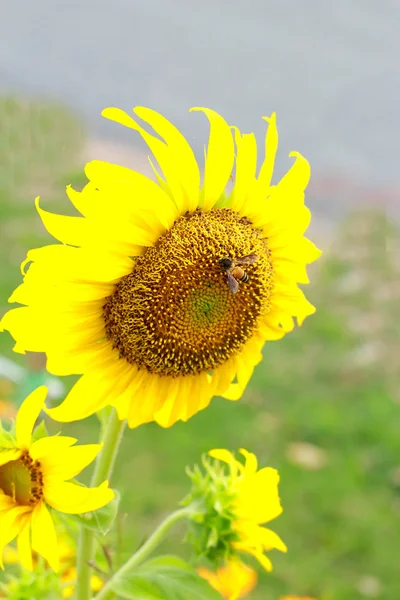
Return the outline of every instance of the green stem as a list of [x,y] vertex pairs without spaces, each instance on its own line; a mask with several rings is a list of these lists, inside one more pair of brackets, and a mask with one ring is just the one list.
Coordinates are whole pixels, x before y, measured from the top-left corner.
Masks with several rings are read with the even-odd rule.
[[[103,440],[103,447],[96,460],[95,468],[91,482],[91,487],[97,487],[105,480],[110,478],[123,433],[126,421],[119,421],[115,408],[113,409],[108,422],[105,428]],[[92,597],[90,584],[91,572],[89,561],[93,560],[95,548],[95,536],[94,532],[81,526],[78,548],[77,561],[77,571],[78,573],[76,591],[76,600],[88,600]]]
[[112,589],[117,580],[118,580],[131,571],[146,559],[162,541],[169,529],[179,521],[187,517],[191,511],[189,508],[184,508],[173,513],[165,519],[148,539],[111,578],[97,595],[95,600],[106,600],[108,594]]

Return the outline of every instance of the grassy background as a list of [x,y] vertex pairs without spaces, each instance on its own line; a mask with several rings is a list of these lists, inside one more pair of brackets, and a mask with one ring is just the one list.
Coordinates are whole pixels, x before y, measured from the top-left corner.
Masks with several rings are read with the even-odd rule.
[[[274,573],[261,576],[252,600],[275,599],[281,594],[305,594],[334,600],[358,600],[363,598],[400,599],[398,567],[400,500],[400,398],[398,385],[400,302],[398,253],[400,240],[396,228],[378,211],[368,210],[350,214],[338,226],[331,249],[312,270],[312,283],[306,293],[319,310],[304,325],[281,341],[266,344],[263,363],[258,367],[242,401],[235,403],[215,398],[210,408],[184,423],[165,431],[154,425],[146,425],[125,435],[113,483],[122,493],[121,529],[125,551],[136,546],[166,512],[173,509],[188,490],[184,467],[199,460],[200,454],[213,447],[245,447],[257,453],[261,464],[277,467],[281,474],[281,495],[285,513],[271,525],[289,546],[289,554],[273,553]],[[1,263],[0,311],[7,310],[7,298],[20,280],[19,265],[29,248],[50,242],[33,207],[33,197],[41,193],[44,207],[66,213],[70,210],[62,185],[82,181],[76,170],[80,160],[83,137],[77,120],[64,109],[43,103],[29,103],[7,98],[0,100],[0,162],[7,167],[0,177]],[[84,439],[95,440],[97,423],[95,418],[63,428]],[[0,353],[20,362],[25,359],[12,353],[12,339],[6,334],[0,336]],[[189,549],[180,543],[179,531],[166,548],[188,556]]]

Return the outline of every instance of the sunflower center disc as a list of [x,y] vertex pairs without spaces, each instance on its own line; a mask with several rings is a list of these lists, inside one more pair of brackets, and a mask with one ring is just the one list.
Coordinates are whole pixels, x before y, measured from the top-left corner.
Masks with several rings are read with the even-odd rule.
[[28,452],[24,452],[20,458],[0,466],[0,489],[7,495],[13,498],[18,505],[23,505],[32,506],[36,505],[43,496],[43,478],[38,461],[33,461]]
[[[144,254],[136,259],[134,271],[121,279],[103,309],[107,338],[113,341],[113,345],[128,362],[155,374],[175,377],[210,372],[239,352],[244,344],[253,334],[260,314],[268,311],[272,284],[272,265],[267,242],[248,220],[229,209],[216,209],[206,213],[199,210],[184,215],[175,222],[171,230],[162,235],[154,247],[147,248]],[[254,264],[243,267],[249,276],[249,283],[240,283],[236,295],[230,289],[227,276],[218,262],[223,257],[238,258],[255,253],[259,258]]]

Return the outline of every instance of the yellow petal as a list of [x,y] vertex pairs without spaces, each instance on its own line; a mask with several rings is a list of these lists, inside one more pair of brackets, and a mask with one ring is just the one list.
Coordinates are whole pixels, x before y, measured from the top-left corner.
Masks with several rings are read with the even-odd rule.
[[250,475],[256,473],[258,467],[258,463],[256,455],[242,448],[241,447],[240,452],[246,459],[245,467],[245,471],[246,475]]
[[42,556],[43,556],[50,566],[57,573],[59,569],[59,554],[55,527],[51,516],[43,501],[40,501],[35,507],[32,514],[32,549]]
[[18,535],[17,540],[17,544],[18,552],[21,563],[23,567],[29,571],[33,571],[32,555],[31,542],[31,514],[21,516],[21,523],[22,521],[21,529]]
[[45,497],[48,504],[58,511],[70,514],[80,514],[98,509],[109,503],[114,498],[114,493],[112,489],[108,487],[108,482],[106,481],[98,487],[92,488],[88,488],[67,482],[57,482],[53,485],[48,485],[44,491]]
[[295,190],[303,192],[307,186],[310,178],[310,166],[307,160],[298,152],[291,152],[288,156],[297,158],[295,162],[289,170],[282,178],[277,185],[281,193],[289,194]]
[[168,146],[162,141],[146,132],[135,120],[120,109],[116,108],[107,108],[102,111],[102,116],[115,121],[134,130],[138,131],[151,150],[166,178],[167,184],[171,191],[172,195],[180,214],[188,210],[188,204],[186,200],[184,192],[179,180],[179,169],[173,161]]
[[275,532],[269,529],[263,527],[259,527],[259,535],[265,550],[268,551],[274,549],[281,550],[279,551],[287,553],[287,546]]
[[[0,466],[5,464],[11,461],[17,460],[21,454],[21,451],[18,449],[14,449],[6,450],[0,449]],[[0,511],[1,509],[1,500],[2,496],[0,494]]]
[[25,354],[25,351],[37,352],[41,352],[45,351],[45,340],[39,319],[41,314],[40,312],[30,307],[23,307],[10,310],[5,314],[0,323],[0,331],[8,330],[17,343],[13,349],[16,352]]
[[67,451],[66,450],[71,446],[77,442],[76,438],[64,436],[53,436],[49,437],[45,437],[35,441],[30,448],[30,455],[33,460],[40,460],[47,456],[51,456],[58,453]]
[[0,568],[4,568],[2,556],[4,549],[20,532],[22,525],[21,517],[32,510],[31,508],[26,506],[14,506],[8,510],[0,512]]
[[220,115],[214,111],[203,107],[195,107],[190,111],[200,111],[204,112],[210,123],[210,134],[207,148],[204,178],[204,196],[203,209],[206,211],[210,210],[220,198],[225,189],[233,168],[234,162],[234,146],[231,129],[224,119]]
[[52,418],[57,421],[68,422],[85,418],[95,413],[109,403],[110,399],[113,395],[118,395],[130,375],[130,365],[123,360],[118,359],[116,362],[110,365],[102,371],[95,370],[84,374],[73,387],[63,402],[58,406],[54,408],[46,408],[46,413]]
[[186,192],[189,211],[193,211],[197,208],[199,199],[200,175],[198,165],[192,149],[185,138],[176,127],[172,124],[164,117],[155,111],[144,107],[137,107],[133,110],[139,117],[150,125],[165,141],[168,147],[170,153],[171,159],[179,169],[179,177],[182,187]]
[[84,244],[88,235],[88,224],[86,219],[79,217],[66,216],[53,214],[42,209],[39,204],[40,197],[36,197],[35,202],[36,208],[43,223],[48,232],[56,239],[64,243],[74,246],[80,246]]
[[103,444],[92,444],[66,448],[63,452],[59,451],[45,457],[42,461],[44,471],[46,476],[46,480],[51,481],[53,477],[63,480],[68,480],[73,478],[77,475],[92,462],[101,450]]
[[262,469],[253,475],[244,479],[241,484],[239,497],[237,503],[237,514],[242,518],[247,518],[256,523],[265,523],[279,516],[282,512],[278,491],[279,475],[275,469],[268,467]]
[[35,390],[25,399],[18,412],[16,419],[16,437],[17,443],[20,448],[29,447],[30,445],[33,428],[43,408],[48,389],[44,386],[40,386]]
[[278,146],[278,134],[276,124],[276,113],[272,113],[271,117],[264,117],[264,120],[268,122],[269,124],[266,135],[265,146],[265,158],[262,166],[261,167],[258,179],[258,185],[263,189],[265,196],[270,185],[274,169],[275,158]]
[[255,183],[255,179],[257,162],[257,143],[254,133],[241,135],[239,131],[236,127],[235,129],[236,153],[237,151],[235,181],[231,199],[231,205],[232,209],[244,215],[247,207],[246,201],[251,193]]
[[236,460],[233,454],[229,451],[225,449],[213,449],[208,452],[208,455],[217,460],[230,464],[231,464],[237,461]]
[[153,181],[142,174],[122,166],[95,160],[87,164],[85,168],[86,175],[99,187],[100,191],[104,191],[109,194],[109,206],[107,212],[118,210],[119,215],[130,216],[136,222],[139,215],[145,216],[154,213],[163,224],[165,228],[170,228],[177,216],[176,210],[169,196]]

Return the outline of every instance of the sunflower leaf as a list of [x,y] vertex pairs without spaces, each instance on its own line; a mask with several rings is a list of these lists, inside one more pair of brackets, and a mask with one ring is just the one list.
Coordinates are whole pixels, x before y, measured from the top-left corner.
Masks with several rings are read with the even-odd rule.
[[16,446],[16,442],[15,437],[11,432],[4,429],[3,428],[1,422],[0,423],[0,448],[3,449],[8,449],[15,448]]
[[119,492],[114,489],[115,497],[107,505],[95,511],[85,513],[76,515],[63,515],[63,519],[68,523],[81,525],[85,528],[105,535],[109,532],[118,513],[120,498]]
[[43,419],[38,426],[34,429],[32,436],[32,442],[33,442],[45,437],[48,437],[48,434],[45,422]]
[[221,600],[221,596],[202,579],[193,568],[181,559],[173,556],[162,556],[150,560],[140,566],[131,573],[116,580],[112,586],[113,591],[120,597],[126,600]]

